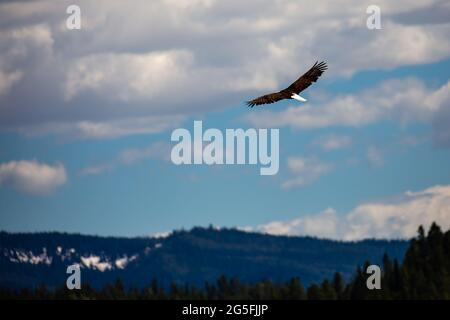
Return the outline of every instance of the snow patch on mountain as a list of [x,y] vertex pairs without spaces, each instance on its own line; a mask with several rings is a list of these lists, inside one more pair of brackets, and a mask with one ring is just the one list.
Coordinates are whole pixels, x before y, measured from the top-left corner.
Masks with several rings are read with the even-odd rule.
[[131,262],[137,259],[138,257],[138,255],[137,254],[130,257],[129,257],[125,255],[124,257],[116,259],[115,262],[115,266],[119,269],[123,269]]
[[110,261],[102,261],[101,256],[91,255],[87,257],[81,257],[81,261],[82,263],[85,267],[103,272],[107,270],[111,270],[113,267]]
[[53,258],[47,254],[47,250],[44,246],[41,253],[35,254],[31,251],[27,251],[18,249],[12,250],[4,250],[4,256],[8,258],[10,262],[19,263],[28,263],[36,265],[41,264],[51,265]]

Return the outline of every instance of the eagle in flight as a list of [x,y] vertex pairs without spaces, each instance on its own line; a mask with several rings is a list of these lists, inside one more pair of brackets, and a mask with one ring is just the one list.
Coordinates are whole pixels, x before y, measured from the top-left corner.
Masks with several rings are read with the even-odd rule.
[[250,101],[246,102],[249,107],[253,107],[257,105],[269,104],[285,99],[293,99],[297,100],[301,102],[306,102],[307,100],[300,96],[299,93],[309,87],[312,83],[317,81],[317,80],[327,68],[326,63],[322,61],[321,63],[316,62],[309,70],[293,83],[288,87],[278,92],[265,95],[259,97]]

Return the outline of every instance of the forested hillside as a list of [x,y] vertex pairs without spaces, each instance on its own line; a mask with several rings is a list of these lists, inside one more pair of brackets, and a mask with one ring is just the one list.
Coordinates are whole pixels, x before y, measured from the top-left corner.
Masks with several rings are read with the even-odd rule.
[[0,233],[0,287],[31,288],[44,284],[51,289],[65,283],[67,265],[80,264],[82,273],[82,281],[94,288],[99,288],[120,278],[126,287],[134,286],[141,288],[148,286],[152,279],[157,279],[162,286],[167,288],[172,283],[203,286],[206,281],[213,283],[222,275],[231,278],[236,277],[247,284],[267,279],[279,283],[298,276],[304,284],[319,283],[326,278],[331,278],[335,272],[341,273],[346,280],[350,279],[356,268],[367,260],[380,264],[383,253],[388,253],[391,257],[402,259],[408,244],[407,241],[368,240],[357,242],[342,242],[305,237],[274,236],[255,233],[249,233],[233,229],[195,228],[189,231],[177,231],[164,238],[110,238],[56,233],[18,234]]

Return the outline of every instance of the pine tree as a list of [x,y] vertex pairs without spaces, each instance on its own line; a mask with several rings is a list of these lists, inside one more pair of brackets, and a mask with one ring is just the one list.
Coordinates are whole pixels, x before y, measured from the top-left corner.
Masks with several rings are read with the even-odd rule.
[[344,297],[344,280],[342,276],[339,272],[337,272],[334,274],[333,281],[333,287],[336,294],[337,299],[343,299]]
[[286,293],[284,298],[290,300],[302,300],[306,298],[306,296],[305,291],[298,277],[295,277],[290,280],[286,287],[287,287]]
[[334,288],[331,283],[327,280],[323,281],[323,282],[321,287],[323,299],[328,300],[336,300],[337,298],[337,294]]
[[308,300],[323,300],[324,298],[321,288],[316,284],[314,284],[310,286],[307,291],[307,296]]

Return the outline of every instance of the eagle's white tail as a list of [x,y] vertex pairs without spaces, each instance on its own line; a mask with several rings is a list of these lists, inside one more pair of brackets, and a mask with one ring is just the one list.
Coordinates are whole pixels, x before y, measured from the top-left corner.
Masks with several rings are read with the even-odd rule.
[[301,102],[305,102],[307,101],[306,99],[302,97],[297,94],[293,93],[291,97],[292,98],[296,100]]

